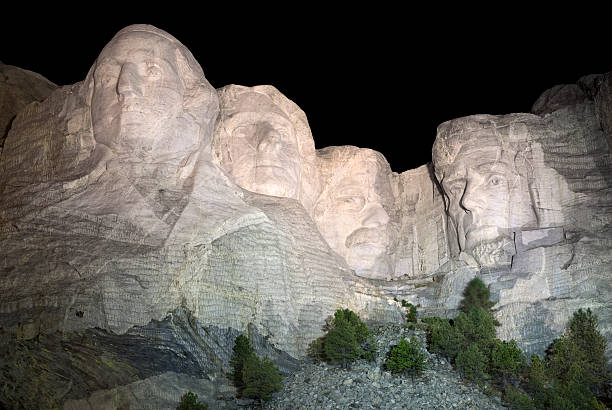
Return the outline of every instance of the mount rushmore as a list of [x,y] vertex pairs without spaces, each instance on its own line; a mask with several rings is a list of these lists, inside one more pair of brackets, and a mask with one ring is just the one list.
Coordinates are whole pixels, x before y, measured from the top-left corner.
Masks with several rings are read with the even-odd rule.
[[383,155],[367,148],[336,146],[317,149],[304,112],[272,85],[211,87],[195,57],[173,36],[150,25],[132,25],[118,32],[102,51],[82,82],[58,87],[35,73],[0,64],[0,132],[6,129],[0,155],[0,338],[6,356],[16,341],[37,341],[28,354],[48,370],[41,384],[69,409],[109,397],[146,398],[158,404],[177,400],[179,384],[206,396],[223,393],[228,381],[224,379],[235,335],[249,333],[257,350],[274,358],[285,372],[293,370],[311,341],[322,335],[326,318],[340,307],[350,308],[370,322],[401,322],[402,310],[394,298],[420,305],[422,315],[454,315],[465,284],[477,275],[491,288],[500,339],[515,339],[527,353],[542,353],[578,308],[590,308],[600,317],[600,332],[612,341],[612,158],[612,73],[584,76],[577,84],[557,86],[542,93],[530,113],[468,116],[440,124],[432,151],[432,163],[399,174],[392,171]]

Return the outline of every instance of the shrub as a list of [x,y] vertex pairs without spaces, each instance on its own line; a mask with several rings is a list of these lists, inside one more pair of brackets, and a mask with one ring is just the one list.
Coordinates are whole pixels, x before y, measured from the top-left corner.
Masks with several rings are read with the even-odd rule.
[[282,385],[282,377],[279,373],[278,369],[268,357],[261,359],[253,353],[246,360],[243,365],[243,383],[244,387],[243,394],[246,397],[261,400],[268,400],[273,392],[281,389]]
[[508,379],[513,378],[517,379],[521,370],[525,364],[524,356],[514,340],[508,342],[495,339],[493,343],[493,347],[491,351],[491,370],[493,374],[499,378],[502,382],[506,382]]
[[385,363],[385,367],[393,373],[397,373],[410,374],[411,376],[420,375],[425,368],[425,357],[420,350],[420,345],[417,341],[413,339],[409,342],[405,339],[401,339],[398,344],[391,349],[389,356]]
[[370,332],[364,322],[362,322],[358,315],[348,309],[338,309],[335,313],[326,335],[312,342],[309,348],[309,353],[312,357],[321,358],[333,364],[338,364],[344,367],[348,367],[350,363],[360,357],[370,360],[374,359],[376,348],[370,336]]
[[487,368],[487,358],[485,354],[481,352],[477,344],[472,342],[466,349],[459,352],[456,358],[456,367],[467,379],[479,382],[483,380],[487,376],[486,372]]
[[423,319],[423,321],[429,325],[427,333],[429,351],[443,354],[452,359],[456,357],[459,352],[461,347],[465,344],[465,338],[459,333],[455,327],[451,325],[449,320],[436,317]]
[[[459,306],[460,311],[467,314],[475,307],[484,309],[485,311],[490,312],[492,307],[495,303],[489,300],[490,298],[490,289],[478,278],[473,278],[467,285],[463,292],[463,298]],[[495,325],[498,326],[500,325],[497,320],[493,319]]]
[[191,392],[187,392],[182,396],[178,406],[176,410],[207,410],[209,406],[205,403],[198,403],[198,395]]
[[[417,321],[417,307],[410,303],[406,303],[404,307],[408,308],[407,309],[406,317],[406,321],[412,323],[416,323]],[[406,301],[401,301],[404,302]]]
[[235,339],[235,343],[233,347],[233,354],[230,360],[230,364],[233,370],[231,376],[234,384],[238,390],[239,394],[241,394],[244,388],[243,377],[243,367],[244,363],[250,356],[255,354],[248,338],[244,335],[240,335]]

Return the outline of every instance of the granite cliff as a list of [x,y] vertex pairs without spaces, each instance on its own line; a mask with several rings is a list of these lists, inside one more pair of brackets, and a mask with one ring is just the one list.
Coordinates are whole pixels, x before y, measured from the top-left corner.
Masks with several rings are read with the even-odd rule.
[[[612,168],[612,73],[584,77],[575,85],[558,86],[543,93],[530,114],[478,115],[451,120],[439,126],[431,163],[397,175],[381,154],[363,147],[328,147],[317,150],[304,112],[273,86],[212,88],[200,65],[177,39],[153,26],[137,25],[122,29],[104,49],[82,82],[57,88],[34,75],[18,84],[0,82],[0,113],[9,128],[0,159],[0,341],[4,400],[25,403],[33,396],[71,408],[133,405],[138,402],[161,408],[173,406],[187,389],[209,399],[234,393],[226,377],[233,341],[239,333],[249,333],[258,352],[271,356],[285,373],[294,370],[312,340],[320,336],[327,317],[340,307],[348,307],[370,322],[401,323],[403,313],[393,297],[421,305],[423,314],[454,315],[465,283],[477,275],[491,286],[501,339],[515,338],[524,350],[540,354],[561,331],[574,310],[589,307],[600,316],[601,332],[612,342],[611,262]],[[15,103],[12,95],[32,96]],[[19,69],[0,65],[2,72]]]

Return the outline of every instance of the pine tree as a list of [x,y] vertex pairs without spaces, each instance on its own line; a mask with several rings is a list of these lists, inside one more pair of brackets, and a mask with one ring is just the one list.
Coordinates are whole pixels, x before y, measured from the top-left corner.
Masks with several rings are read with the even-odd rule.
[[487,376],[486,372],[487,368],[487,356],[481,351],[476,343],[472,343],[466,349],[461,351],[457,356],[455,363],[457,368],[467,379],[479,382],[483,380]]
[[282,377],[279,373],[278,369],[268,357],[261,359],[253,352],[245,361],[243,367],[243,383],[244,387],[243,394],[245,397],[262,400],[268,400],[273,392],[281,389],[282,385]]
[[420,350],[420,346],[416,340],[407,341],[406,339],[401,339],[398,344],[391,349],[389,356],[385,363],[385,367],[393,373],[401,373],[410,374],[411,376],[420,375],[425,368],[425,357]]
[[480,278],[473,278],[467,285],[463,292],[463,298],[459,306],[459,310],[467,314],[470,312],[473,307],[479,307],[489,311],[494,304],[495,303],[490,301],[490,291]]
[[337,321],[332,329],[328,333],[325,340],[324,350],[325,356],[330,363],[335,364],[339,364],[345,367],[360,356],[361,352],[356,334],[357,334],[357,330],[346,321]]
[[243,376],[243,366],[245,362],[250,356],[255,354],[248,338],[244,335],[240,335],[236,338],[233,350],[233,354],[230,360],[230,364],[233,370],[232,375],[232,380],[240,395],[244,389]]

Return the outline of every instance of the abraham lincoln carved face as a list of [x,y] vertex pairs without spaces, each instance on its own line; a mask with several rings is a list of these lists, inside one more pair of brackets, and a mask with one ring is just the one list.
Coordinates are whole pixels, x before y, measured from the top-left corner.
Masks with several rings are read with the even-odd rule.
[[440,126],[434,149],[434,166],[445,195],[448,215],[451,227],[456,234],[459,249],[472,255],[481,266],[494,266],[505,263],[514,252],[513,233],[523,228],[537,227],[537,219],[530,190],[531,175],[527,149],[519,135],[514,135],[520,128],[504,121],[503,117],[485,116],[474,116],[451,121]]

